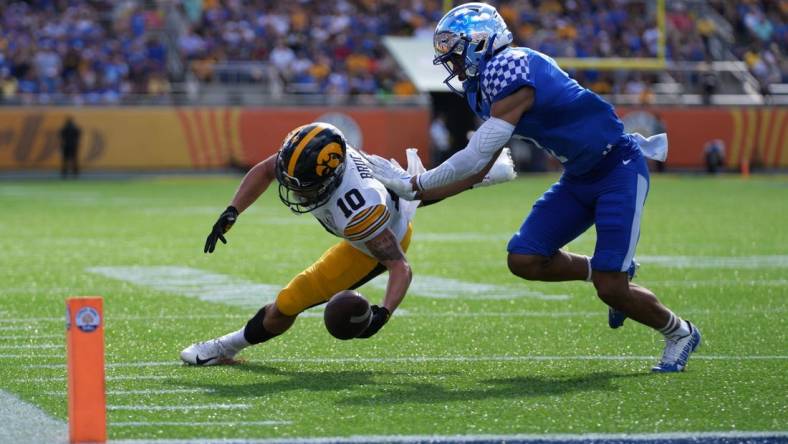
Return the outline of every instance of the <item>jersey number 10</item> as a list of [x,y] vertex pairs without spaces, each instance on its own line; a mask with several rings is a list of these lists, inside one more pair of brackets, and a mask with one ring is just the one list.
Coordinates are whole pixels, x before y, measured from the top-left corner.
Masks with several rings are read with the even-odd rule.
[[345,193],[344,197],[337,200],[337,204],[340,209],[343,213],[345,217],[350,217],[353,213],[353,211],[357,210],[363,207],[366,202],[360,192],[356,189],[352,189],[346,193]]

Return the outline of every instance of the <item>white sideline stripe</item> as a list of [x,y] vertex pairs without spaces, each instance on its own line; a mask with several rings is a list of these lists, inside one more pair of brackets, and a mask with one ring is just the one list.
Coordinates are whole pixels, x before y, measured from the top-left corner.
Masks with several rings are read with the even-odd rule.
[[206,404],[184,405],[162,405],[154,406],[132,405],[107,405],[106,407],[108,411],[181,411],[204,410],[225,410],[246,409],[251,407],[250,404],[223,404]]
[[[315,363],[319,364],[328,363],[397,363],[410,362],[414,363],[429,362],[523,362],[534,361],[638,361],[655,359],[656,356],[606,355],[546,356],[541,355],[523,356],[422,356],[378,358],[374,357],[318,358],[293,357],[260,359],[259,362],[272,363]],[[693,355],[692,360],[708,360],[719,361],[726,360],[737,361],[788,360],[788,355],[752,355],[746,356],[724,355]],[[106,364],[106,368],[168,367],[183,367],[184,363],[173,361],[158,361],[156,362],[131,362]],[[65,368],[65,364],[32,364],[23,366],[28,369],[39,368]]]
[[636,276],[634,283],[644,283],[648,285],[680,286],[685,287],[708,286],[712,287],[727,286],[770,286],[783,287],[788,286],[788,279],[775,279],[753,280],[718,279],[694,280],[651,280],[639,281]]
[[0,350],[10,350],[33,349],[49,349],[64,348],[66,344],[27,344],[23,345],[0,345]]
[[636,256],[636,260],[643,264],[653,264],[671,268],[702,268],[746,269],[769,268],[788,268],[788,255],[769,255],[747,256],[650,256]]
[[436,232],[424,232],[416,231],[414,234],[414,240],[417,242],[457,242],[480,241],[488,242],[491,241],[507,241],[511,238],[513,234],[495,234],[489,233],[467,232],[446,233]]
[[[86,271],[141,286],[155,289],[159,291],[196,298],[203,301],[220,303],[247,308],[258,308],[266,303],[273,301],[282,287],[278,285],[256,283],[236,277],[183,266],[103,266],[101,267],[88,267]],[[410,294],[424,297],[442,299],[511,299],[523,297],[544,300],[565,300],[570,298],[566,295],[549,295],[529,289],[522,284],[502,285],[470,282],[447,278],[423,275],[415,275],[409,289]],[[387,279],[384,275],[370,282],[373,287],[385,290]]]
[[[148,389],[126,390],[107,390],[105,394],[110,395],[119,396],[130,395],[153,395],[172,394],[195,393],[214,393],[215,389],[188,389]],[[41,393],[48,396],[67,396],[67,391],[46,391]]]
[[[105,376],[105,381],[126,380],[159,380],[172,379],[172,376],[154,375],[118,375],[114,376]],[[52,376],[50,377],[24,378],[15,379],[15,382],[20,383],[54,382],[59,381],[65,381],[67,376]]]
[[788,431],[765,432],[761,431],[721,431],[717,432],[675,432],[665,433],[561,434],[463,435],[362,435],[312,438],[301,437],[266,439],[205,439],[191,440],[187,439],[135,440],[110,441],[114,444],[197,444],[220,443],[251,444],[279,444],[300,443],[304,444],[365,443],[406,443],[417,442],[440,443],[458,443],[479,441],[490,442],[525,442],[534,441],[587,443],[591,441],[599,443],[610,441],[638,443],[659,440],[679,440],[683,441],[705,439],[709,442],[715,439],[741,439],[743,443],[749,438],[775,438],[779,439],[788,437]]
[[67,441],[68,431],[66,423],[53,418],[37,407],[20,399],[11,393],[0,390],[0,424],[2,424],[2,432],[0,432],[0,441],[11,443],[63,443]]
[[[396,317],[403,317],[443,318],[464,317],[521,317],[538,318],[591,317],[606,316],[607,312],[603,310],[589,311],[517,311],[441,312],[427,311],[419,312],[398,307]],[[183,319],[190,320],[212,319],[245,320],[249,319],[249,314],[233,314],[219,315],[205,314],[203,315],[172,315],[160,316],[156,315],[142,316],[119,316],[107,318],[106,323],[130,321],[145,321],[151,323]],[[786,312],[788,309],[768,307],[768,309],[760,310],[745,309],[741,310],[736,309],[724,310],[695,309],[681,310],[681,314],[761,314],[766,315]],[[299,317],[310,318],[322,318],[323,314],[320,307],[314,307],[300,314]],[[646,285],[667,284],[692,284],[698,281],[645,281]],[[59,316],[50,318],[37,318],[35,322],[52,321],[63,321]],[[761,281],[730,281],[734,283],[744,285],[752,285]],[[788,280],[777,280],[779,286],[788,285]],[[65,344],[65,334],[61,335],[52,335],[53,338],[63,338]],[[0,323],[7,322],[27,322],[24,320],[4,321],[0,319]],[[24,328],[14,327],[7,327],[8,330],[21,330]],[[711,284],[719,283],[720,281],[709,280],[704,282]]]
[[55,355],[51,355],[29,354],[0,354],[0,358],[9,359],[29,358],[40,359],[57,359],[55,358],[63,359],[65,354]]
[[237,427],[238,426],[264,426],[287,425],[293,424],[293,421],[281,420],[261,420],[259,421],[221,421],[199,422],[179,422],[175,421],[167,422],[141,422],[137,421],[123,422],[110,422],[106,425],[110,427],[135,427],[158,426],[210,427],[219,426]]
[[14,340],[35,339],[52,339],[57,338],[65,340],[65,334],[55,335],[39,335],[37,334],[33,336],[27,335],[18,335],[4,336],[0,335],[0,340]]

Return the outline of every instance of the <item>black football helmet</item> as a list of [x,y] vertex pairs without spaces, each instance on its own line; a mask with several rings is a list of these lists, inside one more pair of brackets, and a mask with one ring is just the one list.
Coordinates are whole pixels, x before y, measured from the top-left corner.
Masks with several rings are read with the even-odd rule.
[[340,130],[330,124],[322,122],[315,122],[295,129],[287,135],[277,155],[275,172],[279,185],[280,200],[294,212],[300,214],[312,211],[326,203],[333,192],[340,185],[345,168],[347,142]]

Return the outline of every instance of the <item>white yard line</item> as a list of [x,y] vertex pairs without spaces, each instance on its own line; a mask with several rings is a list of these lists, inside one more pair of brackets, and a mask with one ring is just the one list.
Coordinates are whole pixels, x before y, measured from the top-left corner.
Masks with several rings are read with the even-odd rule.
[[[157,375],[108,375],[104,377],[106,381],[136,380],[164,380],[173,379],[173,376]],[[66,381],[66,376],[53,376],[49,377],[25,378],[20,378],[13,380],[17,383],[29,384],[30,383],[51,382]]]
[[247,409],[252,406],[249,404],[234,404],[216,403],[214,404],[175,405],[155,405],[151,406],[139,405],[107,405],[106,407],[108,411],[181,411],[204,410],[228,410]]
[[193,421],[189,422],[179,422],[175,421],[167,422],[144,422],[140,421],[118,422],[110,422],[106,425],[110,427],[144,427],[153,426],[182,427],[210,427],[223,426],[228,427],[251,426],[267,426],[288,425],[293,424],[293,421],[281,420],[260,420],[256,421],[220,421],[198,422]]
[[12,345],[0,345],[0,350],[11,350],[34,349],[61,349],[65,348],[65,340],[63,344],[34,344]]
[[418,442],[441,443],[496,443],[523,444],[531,442],[540,442],[598,444],[609,442],[640,444],[676,442],[688,442],[709,444],[724,440],[743,442],[767,442],[771,444],[783,443],[788,436],[788,431],[765,432],[761,431],[720,431],[718,432],[673,432],[667,433],[553,434],[469,435],[362,435],[312,438],[302,437],[263,439],[191,439],[131,440],[111,441],[112,444],[197,444],[220,443],[251,444],[288,444],[292,443],[315,444],[407,443]]
[[41,335],[37,334],[33,335],[14,335],[6,336],[0,335],[0,340],[24,340],[53,339],[57,338],[65,341],[65,333],[57,335]]
[[[181,389],[147,389],[125,390],[107,390],[105,394],[113,396],[140,395],[162,395],[173,394],[196,393],[214,393],[215,389],[186,388]],[[48,396],[67,396],[67,391],[46,391],[41,393]]]
[[42,355],[37,353],[35,354],[0,354],[0,358],[7,359],[20,359],[24,358],[41,359],[62,359],[65,357],[64,354],[54,355]]
[[646,256],[636,256],[636,260],[642,264],[652,264],[670,268],[697,268],[704,269],[708,268],[739,269],[778,268],[788,268],[788,255],[763,255],[741,256],[656,256],[644,255]]
[[65,422],[53,418],[37,407],[20,399],[13,394],[0,390],[0,423],[3,427],[0,431],[0,442],[13,443],[66,443],[68,430]]
[[[260,359],[255,362],[268,363],[314,363],[319,364],[342,363],[406,363],[443,362],[508,362],[551,361],[634,361],[653,360],[656,356],[608,355],[583,355],[549,356],[544,355],[514,356],[502,355],[500,356],[420,356],[398,357],[360,357],[314,358],[302,357],[270,358]],[[692,360],[734,361],[788,360],[788,355],[702,355],[694,354]],[[174,360],[172,361],[133,362],[122,362],[110,363],[105,366],[109,369],[126,368],[155,367],[182,367],[183,363]],[[23,366],[28,369],[41,368],[65,368],[65,364],[32,364]]]

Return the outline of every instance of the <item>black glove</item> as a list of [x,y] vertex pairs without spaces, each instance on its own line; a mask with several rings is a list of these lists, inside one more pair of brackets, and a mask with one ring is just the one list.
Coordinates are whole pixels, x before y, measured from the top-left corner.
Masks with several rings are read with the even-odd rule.
[[371,309],[372,312],[370,325],[356,338],[369,338],[377,333],[387,322],[390,316],[390,312],[384,307],[380,307],[372,304]]
[[230,229],[237,219],[239,212],[234,206],[228,206],[226,210],[222,213],[217,221],[213,226],[211,233],[207,237],[204,248],[204,253],[211,253],[214,251],[217,241],[220,240],[226,244],[227,242],[223,235],[225,233],[230,230]]

